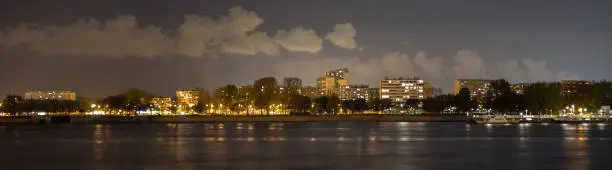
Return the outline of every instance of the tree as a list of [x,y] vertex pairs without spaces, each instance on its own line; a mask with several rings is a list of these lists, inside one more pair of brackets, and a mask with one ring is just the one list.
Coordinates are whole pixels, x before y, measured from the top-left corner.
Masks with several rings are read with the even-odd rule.
[[383,110],[387,110],[391,108],[392,106],[392,100],[390,99],[382,99],[381,102],[381,109]]
[[469,112],[470,110],[471,109],[475,107],[475,101],[471,99],[470,93],[469,89],[465,88],[461,88],[459,92],[454,98],[454,104],[457,108],[459,112]]
[[420,103],[421,103],[421,101],[417,99],[407,99],[405,102],[404,108],[405,107],[407,109],[416,109],[418,108]]
[[608,106],[612,105],[612,82],[604,81],[599,81],[601,82],[597,82],[592,85],[593,89],[592,95],[593,99],[593,104],[596,108],[600,108],[602,106]]
[[302,113],[307,112],[308,108],[309,110],[311,106],[311,102],[309,97],[301,95],[296,95],[292,97],[291,97],[289,101],[289,108],[296,112],[300,112]]
[[513,101],[515,97],[515,93],[511,89],[510,85],[507,81],[503,79],[499,79],[491,82],[491,86],[487,92],[485,98],[485,102],[484,100],[485,107],[489,108],[497,112],[505,112],[514,111],[515,105]]
[[236,111],[238,108],[238,104],[237,100],[238,94],[238,89],[235,85],[231,84],[225,86],[218,89],[217,88],[216,94],[216,98],[219,99],[219,102],[230,109],[232,111]]
[[3,112],[6,112],[10,114],[15,115],[23,111],[22,110],[20,107],[20,105],[24,100],[21,96],[17,95],[8,95],[3,99],[2,103],[2,107],[1,108]]
[[378,98],[372,98],[368,103],[369,108],[374,111],[381,111],[382,109],[382,101]]
[[316,98],[315,97],[314,104],[314,108],[315,112],[320,113],[327,113],[327,110],[329,102],[329,97],[325,96],[321,96]]
[[365,99],[359,98],[354,100],[353,101],[353,110],[351,111],[358,112],[363,112],[363,111],[368,109],[367,101]]
[[428,112],[440,113],[444,111],[444,110],[453,106],[453,104],[455,96],[450,94],[448,95],[441,95],[434,97],[426,98],[423,102],[423,109]]
[[328,105],[326,110],[330,113],[337,114],[339,107],[341,103],[341,101],[337,95],[333,94],[329,97]]
[[277,91],[278,84],[275,78],[273,77],[265,77],[260,79],[259,79],[254,82],[252,92],[254,96],[254,103],[257,108],[261,109],[265,109],[267,114],[269,114],[269,105],[271,104],[271,100],[278,94]]
[[542,114],[551,113],[557,113],[563,108],[564,100],[561,94],[561,85],[558,83],[534,83],[528,87],[524,92],[524,97],[525,104],[529,111],[536,113]]
[[342,100],[341,106],[343,110],[347,113],[351,113],[349,112],[352,111],[354,106],[354,104],[353,100],[344,100],[343,102]]
[[105,98],[101,101],[99,102],[101,103],[107,107],[111,112],[113,112],[121,110],[127,110],[131,109],[129,106],[129,102],[127,97],[123,95],[112,95],[114,96],[109,96]]

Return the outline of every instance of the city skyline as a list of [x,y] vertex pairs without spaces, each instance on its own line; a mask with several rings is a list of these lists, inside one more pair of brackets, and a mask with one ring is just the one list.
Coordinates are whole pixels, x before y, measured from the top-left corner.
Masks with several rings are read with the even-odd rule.
[[[534,1],[495,2],[489,1],[447,2],[443,3],[414,1],[402,1],[395,4],[373,4],[363,1],[347,3],[340,1],[281,2],[277,3],[241,1],[183,1],[179,3],[156,1],[94,1],[63,6],[53,2],[28,2],[9,0],[0,4],[0,81],[0,95],[22,92],[33,89],[69,89],[85,96],[100,97],[116,93],[128,88],[141,88],[161,96],[171,96],[175,90],[200,87],[210,90],[228,84],[249,84],[259,77],[274,76],[280,81],[285,77],[299,77],[305,85],[315,85],[316,78],[322,75],[325,69],[348,68],[351,72],[351,84],[363,84],[374,85],[385,76],[418,76],[449,93],[453,91],[453,80],[458,79],[484,78],[489,79],[503,78],[513,82],[557,81],[567,79],[598,80],[610,78],[610,63],[612,51],[606,47],[612,46],[610,17],[612,13],[608,10],[612,3],[605,1],[564,1],[560,2]],[[22,10],[33,11],[15,17]],[[150,8],[138,8],[143,3],[149,4]]]

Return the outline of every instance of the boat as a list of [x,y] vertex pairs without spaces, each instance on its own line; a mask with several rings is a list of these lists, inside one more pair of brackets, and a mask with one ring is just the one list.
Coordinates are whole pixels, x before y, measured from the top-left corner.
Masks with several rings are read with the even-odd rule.
[[558,117],[554,118],[554,120],[556,123],[580,123],[584,121],[579,118],[575,117]]
[[481,119],[475,119],[476,123],[481,124],[515,124],[520,122],[520,120],[509,119],[504,116],[500,115],[497,115],[493,116],[485,117]]

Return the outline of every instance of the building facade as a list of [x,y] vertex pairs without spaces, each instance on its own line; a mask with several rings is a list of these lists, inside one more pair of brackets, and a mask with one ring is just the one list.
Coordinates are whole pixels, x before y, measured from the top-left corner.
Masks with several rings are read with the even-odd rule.
[[30,91],[26,92],[24,97],[25,99],[36,100],[68,100],[75,101],[76,99],[76,93],[71,91]]
[[339,69],[333,70],[326,72],[325,76],[321,77],[318,78],[316,82],[316,86],[318,90],[321,95],[330,95],[335,92],[334,91],[335,89],[340,87],[349,85],[348,76],[349,78],[349,72],[347,68],[343,68]]
[[302,80],[298,78],[294,77],[285,77],[283,80],[283,85],[281,88],[281,93],[286,93],[291,95],[298,94],[299,94],[300,89],[302,86]]
[[335,89],[334,93],[338,96],[340,100],[350,100],[361,99],[370,100],[374,94],[372,94],[368,85],[345,85]]
[[283,86],[287,88],[294,87],[301,87],[302,85],[302,80],[296,77],[285,77],[283,80]]
[[411,79],[397,78],[385,78],[384,80],[380,80],[379,83],[380,95],[380,99],[391,99],[392,102],[397,103],[402,103],[406,100],[411,99],[425,99],[425,84],[424,80],[416,78]]
[[183,113],[194,112],[194,107],[198,104],[201,93],[201,91],[197,89],[193,89],[189,90],[180,90],[176,91],[177,109],[178,112]]
[[174,104],[171,97],[155,97],[153,98],[152,98],[150,103],[154,109],[153,114],[160,114],[164,115],[173,114],[173,109],[172,109]]
[[321,94],[316,87],[310,86],[303,86],[299,89],[298,93],[301,95],[306,96],[312,99],[316,98],[317,97],[321,96]]
[[485,97],[487,92],[491,86],[492,81],[494,80],[484,79],[456,79],[454,82],[454,93],[455,95],[459,93],[460,89],[465,88],[469,89],[470,92],[472,97],[476,99],[481,100]]

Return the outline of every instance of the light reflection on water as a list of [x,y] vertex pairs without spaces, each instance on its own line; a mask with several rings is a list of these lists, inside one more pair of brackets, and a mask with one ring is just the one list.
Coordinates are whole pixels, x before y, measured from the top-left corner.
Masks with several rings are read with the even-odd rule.
[[[484,125],[457,123],[417,123],[399,122],[395,123],[214,123],[192,124],[145,124],[141,125],[119,124],[97,125],[54,125],[31,128],[11,127],[0,132],[0,150],[13,156],[0,160],[0,165],[7,165],[9,169],[16,169],[15,160],[38,158],[45,159],[39,164],[54,167],[61,167],[59,159],[72,159],[76,161],[64,164],[69,167],[82,166],[68,169],[87,169],[87,167],[104,167],[104,169],[119,169],[129,167],[154,167],[145,169],[290,169],[298,168],[337,169],[447,169],[450,164],[457,169],[471,169],[475,163],[485,169],[523,169],[528,168],[549,169],[581,169],[598,168],[607,163],[607,157],[612,157],[609,144],[612,140],[612,133],[606,124],[548,124]],[[21,141],[20,147],[11,147],[17,145],[17,141]],[[135,160],[126,164],[124,159]],[[59,158],[53,158],[58,154],[63,156]],[[507,166],[497,167],[502,163]]]

